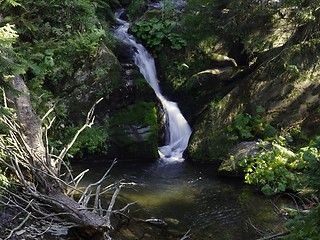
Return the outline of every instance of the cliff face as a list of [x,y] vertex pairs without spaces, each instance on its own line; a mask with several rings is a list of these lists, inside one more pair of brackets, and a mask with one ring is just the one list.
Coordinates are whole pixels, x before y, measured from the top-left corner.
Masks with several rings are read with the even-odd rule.
[[219,101],[212,102],[203,113],[194,127],[194,131],[187,152],[187,156],[193,160],[198,161],[205,161],[220,160],[229,151],[232,144],[230,133],[227,129],[229,125],[235,124],[235,117],[240,114],[246,114],[255,115],[257,106],[261,106],[266,109],[264,116],[265,120],[274,126],[279,130],[285,131],[291,128],[297,127],[310,136],[312,136],[320,132],[319,124],[320,122],[319,102],[320,98],[320,82],[319,78],[320,70],[320,65],[318,60],[320,52],[320,46],[319,42],[313,42],[311,43],[302,43],[286,47],[280,52],[272,58],[267,59],[255,70],[250,74],[241,80],[237,86],[233,89]]

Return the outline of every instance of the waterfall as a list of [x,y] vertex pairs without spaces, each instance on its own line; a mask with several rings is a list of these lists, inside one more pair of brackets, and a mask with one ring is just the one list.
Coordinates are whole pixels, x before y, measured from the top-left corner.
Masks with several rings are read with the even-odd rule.
[[181,113],[176,103],[168,100],[162,94],[158,82],[154,60],[150,53],[146,49],[143,45],[137,43],[134,37],[128,33],[129,23],[119,18],[124,12],[123,10],[119,10],[116,14],[116,18],[120,25],[115,31],[115,37],[129,45],[135,49],[134,58],[135,63],[146,80],[153,89],[156,95],[162,104],[166,115],[166,141],[165,145],[158,148],[161,159],[169,161],[183,161],[182,153],[187,147],[191,133],[191,129],[186,120]]

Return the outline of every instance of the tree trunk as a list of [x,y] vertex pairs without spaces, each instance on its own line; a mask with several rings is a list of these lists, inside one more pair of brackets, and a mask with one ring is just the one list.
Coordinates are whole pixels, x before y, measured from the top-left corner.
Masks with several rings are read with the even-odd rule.
[[45,160],[45,148],[43,143],[42,134],[41,121],[32,108],[30,92],[20,75],[16,75],[16,76],[12,78],[12,88],[7,94],[9,101],[9,106],[16,110],[17,117],[17,121],[20,126],[26,142],[28,145],[37,156],[39,156],[39,162],[33,163],[42,169],[43,163]]
[[[80,201],[74,201],[73,196],[69,197],[66,193],[69,187],[75,192],[80,180],[75,181],[74,177],[71,182],[60,180],[60,167],[56,165],[61,164],[62,159],[73,143],[69,144],[62,152],[59,157],[52,157],[45,145],[43,139],[42,121],[33,110],[31,102],[30,92],[21,76],[18,75],[12,78],[12,88],[6,91],[9,106],[15,109],[17,128],[12,130],[11,135],[16,142],[12,145],[23,150],[9,151],[9,157],[12,163],[7,165],[16,173],[19,182],[23,184],[24,191],[21,195],[22,202],[29,204],[23,207],[27,208],[31,206],[36,210],[35,216],[39,214],[46,218],[53,213],[57,216],[61,216],[66,221],[70,223],[74,226],[80,227],[83,231],[102,236],[111,229],[110,215],[114,202],[108,211],[102,209],[100,203],[98,205],[100,193],[100,182],[88,186],[97,188],[89,191],[89,187],[82,194]],[[88,114],[87,123],[82,129],[86,126],[90,127],[93,122],[93,107]],[[96,206],[89,208],[87,206],[91,197],[95,197]],[[6,152],[7,146],[1,144],[0,149]],[[115,184],[113,190],[118,188]],[[9,119],[7,122],[15,121]],[[7,126],[14,126],[9,123]],[[105,179],[105,175],[101,181]]]

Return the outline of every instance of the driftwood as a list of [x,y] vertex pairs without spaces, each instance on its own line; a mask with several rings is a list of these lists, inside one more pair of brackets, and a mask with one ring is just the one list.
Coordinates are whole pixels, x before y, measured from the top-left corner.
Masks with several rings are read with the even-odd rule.
[[[49,227],[43,232],[35,232],[34,234],[38,236],[47,231],[50,227],[54,226],[68,229],[73,228],[78,228],[90,235],[98,236],[98,239],[111,239],[109,234],[112,229],[110,217],[111,218],[114,205],[121,188],[127,184],[122,181],[113,184],[103,189],[100,184],[104,181],[115,161],[99,181],[90,185],[83,191],[78,188],[79,183],[87,171],[82,172],[78,176],[74,177],[68,166],[64,164],[63,159],[73,144],[80,133],[87,127],[91,127],[94,121],[94,109],[101,99],[96,102],[89,112],[85,123],[82,128],[78,131],[72,140],[61,152],[58,156],[54,155],[49,151],[47,133],[55,118],[48,119],[52,109],[41,119],[35,114],[31,106],[30,94],[21,76],[17,76],[12,79],[12,89],[5,95],[9,96],[8,101],[8,105],[15,109],[15,113],[8,114],[0,116],[0,122],[6,126],[8,130],[6,134],[0,136],[0,163],[6,166],[14,176],[17,186],[16,190],[12,191],[2,188],[7,193],[0,198],[1,204],[10,207],[18,208],[23,213],[27,216],[18,227],[12,229],[7,237],[9,239],[16,232],[30,219],[35,219]],[[114,191],[110,204],[105,210],[101,205],[100,197],[108,191]],[[45,119],[48,124],[43,127]],[[74,198],[76,192],[78,197],[78,199]],[[67,179],[62,179],[63,176],[67,176]],[[92,205],[89,204],[93,201]]]

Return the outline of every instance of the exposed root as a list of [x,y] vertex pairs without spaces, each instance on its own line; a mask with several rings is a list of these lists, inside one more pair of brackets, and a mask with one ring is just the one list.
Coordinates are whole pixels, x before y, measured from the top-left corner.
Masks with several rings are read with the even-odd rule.
[[[132,184],[121,181],[102,188],[101,185],[116,162],[115,159],[110,167],[99,181],[88,185],[83,192],[78,187],[80,182],[88,171],[87,170],[74,177],[68,166],[64,163],[63,159],[76,140],[79,134],[87,127],[91,127],[94,121],[94,108],[101,100],[100,98],[89,111],[85,124],[76,134],[72,140],[61,152],[57,157],[49,151],[47,133],[53,122],[54,118],[48,121],[48,125],[44,126],[44,147],[36,150],[29,146],[37,146],[43,144],[29,143],[33,139],[40,139],[25,136],[24,128],[21,128],[16,114],[0,115],[0,122],[6,126],[8,130],[7,135],[0,135],[0,164],[5,165],[11,172],[16,182],[16,187],[13,191],[0,187],[6,193],[0,197],[0,203],[4,206],[17,209],[25,215],[24,220],[16,227],[11,230],[6,239],[10,239],[18,231],[30,220],[35,220],[46,228],[41,230],[28,225],[28,232],[35,237],[42,235],[54,228],[59,229],[66,229],[62,232],[66,232],[71,228],[76,228],[90,235],[99,235],[101,239],[111,239],[109,235],[113,228],[111,224],[111,219],[116,199],[122,187]],[[112,190],[113,194],[109,205],[105,209],[101,203],[101,197]],[[42,121],[49,117],[51,110],[42,118]],[[28,105],[28,100],[24,95],[24,99],[20,100]],[[79,198],[75,200],[75,193],[80,194]],[[39,127],[32,126],[36,129]]]

